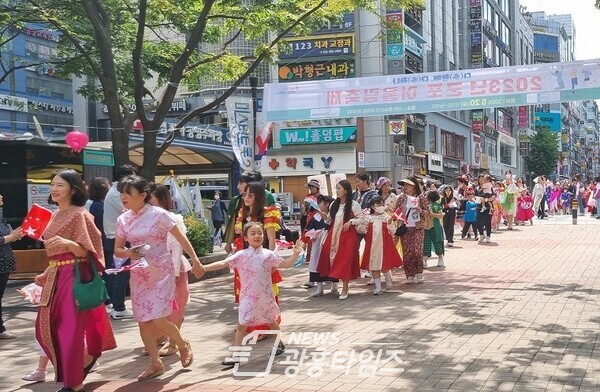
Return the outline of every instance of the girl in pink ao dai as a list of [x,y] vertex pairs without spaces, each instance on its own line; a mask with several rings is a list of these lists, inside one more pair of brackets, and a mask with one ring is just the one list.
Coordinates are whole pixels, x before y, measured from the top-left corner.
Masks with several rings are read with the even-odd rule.
[[[271,273],[274,268],[289,268],[296,262],[303,249],[303,243],[298,241],[293,250],[293,254],[286,260],[276,255],[273,251],[263,248],[264,234],[263,224],[256,222],[248,222],[243,229],[244,241],[248,243],[249,247],[230,256],[225,260],[204,266],[206,271],[214,271],[228,267],[232,269],[237,269],[242,283],[238,310],[239,320],[236,330],[234,345],[240,346],[245,335],[247,327],[262,325],[268,325],[271,330],[280,330],[279,325],[277,321],[280,315],[280,310],[275,298],[272,288]],[[226,366],[234,366],[237,361],[232,358],[228,358],[221,363]],[[280,342],[276,355],[282,354],[286,349]]]

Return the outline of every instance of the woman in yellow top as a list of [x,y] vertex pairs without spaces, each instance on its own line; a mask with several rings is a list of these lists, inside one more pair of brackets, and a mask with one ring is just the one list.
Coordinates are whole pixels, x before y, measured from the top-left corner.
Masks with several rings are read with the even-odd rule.
[[[265,207],[266,193],[264,186],[262,182],[250,182],[246,187],[242,195],[243,205],[238,214],[235,227],[236,237],[234,244],[236,251],[242,250],[249,245],[243,242],[242,232],[243,226],[250,221],[262,223],[266,234],[264,246],[270,250],[274,250],[276,246],[276,233],[281,230],[280,222],[281,220],[281,213],[278,208],[272,205]],[[282,281],[282,276],[276,268],[272,274],[273,291],[278,304],[279,295],[278,283]],[[238,303],[242,283],[238,273],[234,268],[234,280],[235,302]],[[248,333],[254,330],[269,330],[268,324],[247,328]]]

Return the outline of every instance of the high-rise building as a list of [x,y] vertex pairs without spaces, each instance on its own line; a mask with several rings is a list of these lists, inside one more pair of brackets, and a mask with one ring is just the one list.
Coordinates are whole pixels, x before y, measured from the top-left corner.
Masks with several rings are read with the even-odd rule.
[[71,80],[59,77],[51,65],[43,64],[45,60],[55,59],[57,54],[58,33],[43,26],[32,24],[26,24],[22,31],[14,39],[0,47],[0,53],[4,64],[8,64],[9,68],[25,64],[37,64],[24,68],[19,68],[8,75],[0,85],[0,132],[3,138],[12,138],[21,137],[26,131],[35,135],[36,131],[34,117],[38,120],[44,133],[44,138],[64,139],[66,134],[73,126],[73,86]]
[[[471,129],[468,111],[452,111],[452,112],[427,113],[427,125],[424,150],[428,152],[428,161],[434,158],[439,162],[442,170],[440,174],[430,169],[428,174],[434,177],[443,177],[444,182],[453,182],[460,174],[469,172],[472,161],[471,138]],[[429,48],[425,51],[426,61],[426,72],[450,71],[460,69],[460,40],[470,35],[461,29],[459,14],[463,0],[445,0],[439,1],[431,0],[424,12],[424,36]]]
[[[554,132],[560,133],[560,157],[557,166],[557,177],[568,178],[578,173],[585,172],[586,158],[580,142],[580,123],[582,119],[582,102],[564,102],[562,103],[540,105],[536,106],[536,127],[546,127]],[[534,31],[534,45],[535,49],[534,58],[536,63],[574,61],[575,34],[576,30],[571,15],[548,15],[542,11],[524,14]],[[558,78],[567,83],[577,83],[577,78],[570,78],[557,68],[555,72]],[[539,121],[546,118],[550,121]]]

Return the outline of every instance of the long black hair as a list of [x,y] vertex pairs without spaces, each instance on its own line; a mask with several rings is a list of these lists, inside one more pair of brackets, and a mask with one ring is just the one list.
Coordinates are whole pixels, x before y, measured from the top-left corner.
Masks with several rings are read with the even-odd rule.
[[[348,180],[341,180],[338,184],[346,191],[344,210],[344,223],[348,221],[351,217],[352,205],[353,198],[352,197],[352,186]],[[331,205],[330,210],[330,215],[333,219],[336,215],[342,202],[338,196]]]

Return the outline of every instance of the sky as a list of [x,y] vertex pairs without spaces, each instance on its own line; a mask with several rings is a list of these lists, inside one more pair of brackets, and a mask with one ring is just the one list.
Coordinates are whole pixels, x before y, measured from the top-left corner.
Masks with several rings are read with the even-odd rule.
[[540,11],[545,11],[547,15],[558,14],[571,14],[575,22],[576,36],[575,46],[576,50],[575,56],[577,60],[584,60],[600,58],[600,45],[598,41],[600,34],[600,11],[594,7],[595,0],[520,0],[520,4],[527,7],[527,11],[531,12]]

